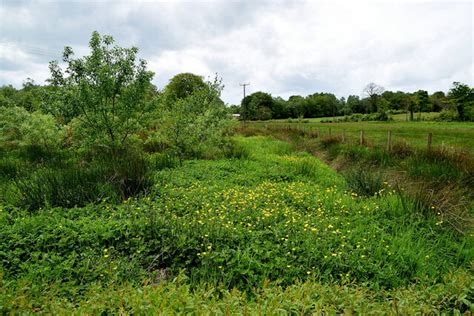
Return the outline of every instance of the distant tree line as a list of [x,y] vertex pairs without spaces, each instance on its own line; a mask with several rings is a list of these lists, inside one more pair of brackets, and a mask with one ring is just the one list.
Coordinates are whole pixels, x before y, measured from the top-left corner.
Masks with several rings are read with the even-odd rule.
[[[291,96],[286,100],[280,97],[275,97],[268,93],[259,91],[246,96],[239,105],[232,105],[227,108],[230,113],[239,113],[242,120],[261,120],[295,118],[305,118],[332,117],[346,115],[379,113],[378,117],[383,120],[388,118],[389,113],[406,113],[411,121],[419,119],[421,112],[440,112],[440,118],[446,120],[474,121],[474,88],[459,82],[454,82],[447,94],[442,91],[438,91],[431,94],[424,90],[419,90],[415,92],[389,91],[378,85],[371,83],[364,88],[363,96],[350,95],[346,98],[337,98],[334,94],[325,92],[315,93],[305,96],[295,95]],[[63,119],[65,123],[78,115],[78,107],[73,105],[73,96],[66,93],[54,85],[38,85],[33,80],[28,78],[23,84],[22,88],[17,89],[10,85],[0,86],[0,106],[20,106],[31,112],[40,111],[52,114]],[[189,86],[197,86],[199,91],[199,76],[192,76],[192,74],[183,74],[184,78],[179,89],[184,90],[183,94]],[[160,94],[156,87],[151,84],[150,97],[156,96]]]
[[239,106],[234,105],[229,108],[232,113],[240,113],[242,120],[261,120],[295,118],[309,118],[339,116],[343,115],[379,113],[378,117],[382,120],[387,119],[389,113],[408,113],[410,120],[417,120],[422,112],[441,112],[441,118],[448,120],[474,121],[474,89],[463,83],[454,82],[447,95],[442,91],[437,91],[430,95],[426,90],[420,90],[411,93],[399,91],[386,91],[380,86],[370,82],[364,89],[364,94],[362,98],[356,95],[350,95],[346,98],[337,98],[333,93],[315,93],[307,96],[293,95],[286,100],[280,97],[274,97],[267,93],[259,91],[245,97]]

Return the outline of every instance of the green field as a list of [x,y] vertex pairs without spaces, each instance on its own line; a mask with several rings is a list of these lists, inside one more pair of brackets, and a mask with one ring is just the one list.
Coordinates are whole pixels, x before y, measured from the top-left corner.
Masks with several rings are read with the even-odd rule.
[[[415,113],[414,115],[414,119],[418,120],[419,118],[423,121],[424,120],[430,121],[428,120],[434,120],[439,117],[439,112],[422,112],[420,113]],[[390,116],[394,121],[399,122],[403,122],[401,121],[408,122],[409,120],[409,114],[403,113],[401,114],[391,114]],[[316,118],[311,118],[303,119],[303,120],[311,122],[319,122],[327,120],[331,120],[334,118],[332,117],[320,117]],[[340,119],[344,118],[344,116],[335,116],[336,119]],[[279,121],[288,121],[286,120],[276,120]]]
[[410,122],[399,121],[387,122],[352,122],[330,123],[321,123],[319,119],[309,119],[307,123],[299,122],[296,119],[290,122],[287,120],[280,120],[260,122],[251,122],[246,124],[259,126],[296,127],[306,131],[312,131],[316,134],[319,128],[321,135],[329,135],[340,136],[344,133],[345,137],[348,141],[359,142],[360,132],[363,129],[365,139],[370,143],[379,147],[385,147],[387,142],[388,131],[392,131],[392,139],[393,143],[404,142],[411,146],[426,148],[427,144],[428,134],[432,132],[432,145],[436,147],[452,147],[474,153],[474,124],[471,122],[436,122],[432,121]]
[[233,137],[234,149],[227,159],[186,161],[182,167],[154,171],[154,186],[150,195],[117,205],[106,203],[73,209],[49,208],[32,213],[23,210],[5,206],[0,209],[0,261],[3,269],[0,275],[0,312],[7,313],[37,312],[57,314],[85,313],[90,314],[112,313],[155,314],[250,314],[373,313],[437,313],[441,311],[474,311],[472,303],[472,266],[474,258],[472,236],[463,236],[450,229],[436,212],[427,217],[386,182],[374,197],[360,197],[349,189],[345,179],[318,159],[306,153],[295,151],[290,144],[265,137]]

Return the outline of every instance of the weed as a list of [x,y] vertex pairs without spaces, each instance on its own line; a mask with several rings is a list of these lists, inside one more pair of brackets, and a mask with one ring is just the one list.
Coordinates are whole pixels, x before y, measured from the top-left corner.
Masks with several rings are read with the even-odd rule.
[[379,172],[373,172],[363,167],[365,166],[359,166],[346,170],[343,174],[345,179],[350,190],[361,196],[370,196],[379,195],[383,193],[386,187],[382,174]]

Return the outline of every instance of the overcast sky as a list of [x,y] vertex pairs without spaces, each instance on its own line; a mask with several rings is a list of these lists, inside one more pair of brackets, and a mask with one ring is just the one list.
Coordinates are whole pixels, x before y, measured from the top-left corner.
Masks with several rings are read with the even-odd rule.
[[223,100],[229,103],[240,103],[243,94],[239,83],[249,82],[248,93],[262,90],[286,98],[294,94],[306,95],[316,92],[331,92],[340,97],[351,94],[360,95],[366,83],[374,82],[390,90],[413,91],[423,89],[433,92],[438,90],[447,91],[453,81],[460,81],[473,86],[473,5],[471,0],[455,1],[388,0],[384,1],[231,1],[58,1],[40,1],[0,0],[0,85],[9,84],[19,87],[28,76],[41,84],[48,76],[48,61],[60,58],[64,46],[70,45],[79,56],[88,52],[87,44],[93,30],[112,35],[120,47],[138,46],[140,56],[148,61],[149,68],[155,72],[154,83],[161,89],[176,73],[191,72],[207,77],[217,73],[224,80]]

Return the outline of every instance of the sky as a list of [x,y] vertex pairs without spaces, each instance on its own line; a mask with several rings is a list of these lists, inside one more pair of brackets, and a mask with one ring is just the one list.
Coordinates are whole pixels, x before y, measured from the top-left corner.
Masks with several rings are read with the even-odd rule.
[[228,104],[240,104],[243,92],[240,83],[249,83],[247,94],[258,91],[263,91],[286,98],[292,95],[306,95],[318,92],[330,92],[339,97],[362,95],[364,86],[372,82],[394,91],[399,90],[410,92],[422,89],[432,92],[449,90],[454,80],[473,86],[473,52],[473,1],[426,0],[292,1],[175,1],[67,0],[45,1],[0,0],[0,85],[11,84],[19,88],[27,77],[41,84],[49,77],[48,63],[52,60],[60,60],[64,46],[71,46],[78,57],[88,53],[88,42],[93,31],[113,36],[118,45],[124,47],[135,46],[139,48],[139,56],[147,61],[149,69],[156,73],[152,82],[161,90],[174,75],[184,72],[191,72],[212,79],[217,73],[225,87],[221,97]]

